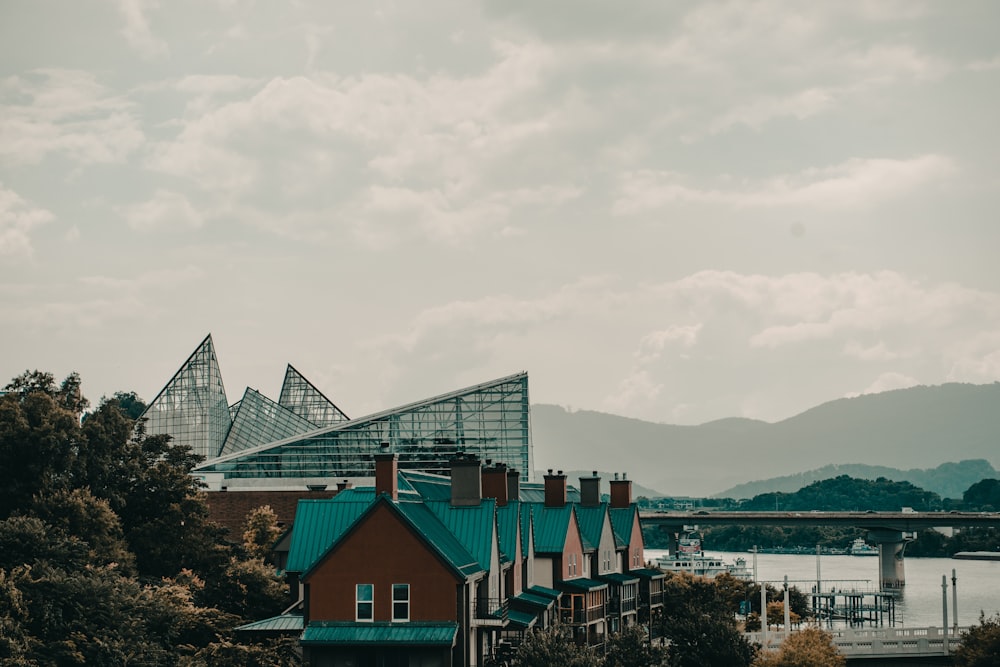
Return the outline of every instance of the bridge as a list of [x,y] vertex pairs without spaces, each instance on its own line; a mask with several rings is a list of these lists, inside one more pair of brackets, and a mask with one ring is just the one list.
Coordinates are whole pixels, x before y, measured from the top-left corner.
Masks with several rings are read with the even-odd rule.
[[676,550],[678,537],[682,532],[695,526],[719,525],[768,526],[833,526],[862,528],[868,531],[868,538],[879,546],[880,586],[883,590],[905,587],[904,551],[906,542],[913,540],[918,530],[936,527],[989,527],[1000,528],[1000,513],[964,512],[920,512],[906,511],[894,512],[764,511],[711,511],[701,510],[689,512],[640,511],[640,521],[645,526],[657,526],[671,534],[672,540],[671,551]]
[[[862,664],[866,662],[885,664],[889,659],[902,663],[912,660],[919,660],[923,664],[927,664],[927,659],[942,658],[951,654],[959,643],[961,633],[969,628],[947,628],[930,627],[926,628],[844,628],[828,630],[838,651],[847,658],[849,664]],[[748,640],[768,648],[777,648],[788,634],[782,630],[777,631],[745,633]]]

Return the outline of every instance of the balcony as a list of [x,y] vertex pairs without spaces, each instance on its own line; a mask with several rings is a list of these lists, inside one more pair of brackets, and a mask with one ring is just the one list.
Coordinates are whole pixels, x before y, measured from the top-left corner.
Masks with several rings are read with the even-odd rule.
[[573,610],[562,608],[559,611],[559,618],[561,623],[572,625],[583,625],[595,622],[604,619],[606,615],[604,606],[590,608],[585,610]]
[[500,598],[479,597],[474,600],[474,619],[478,621],[477,625],[502,625],[506,622],[508,614],[508,603],[506,599]]

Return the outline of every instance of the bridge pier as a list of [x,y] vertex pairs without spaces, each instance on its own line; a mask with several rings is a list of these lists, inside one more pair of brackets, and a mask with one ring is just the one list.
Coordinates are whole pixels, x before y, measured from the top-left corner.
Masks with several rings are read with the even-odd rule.
[[868,538],[879,547],[880,590],[900,589],[905,587],[904,553],[906,543],[915,539],[912,533],[882,529],[868,530]]

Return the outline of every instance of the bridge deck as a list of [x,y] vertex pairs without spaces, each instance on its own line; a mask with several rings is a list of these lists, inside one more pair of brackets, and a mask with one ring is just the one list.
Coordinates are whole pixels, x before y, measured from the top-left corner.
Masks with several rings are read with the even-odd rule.
[[[950,628],[946,632],[937,626],[924,628],[838,628],[825,630],[833,635],[833,643],[843,655],[853,659],[882,658],[902,656],[917,657],[935,657],[949,655],[959,643],[959,635],[969,628],[958,628],[957,632]],[[781,630],[765,633],[760,632],[746,633],[747,639],[752,643],[760,644],[768,648],[778,648],[787,634]]]

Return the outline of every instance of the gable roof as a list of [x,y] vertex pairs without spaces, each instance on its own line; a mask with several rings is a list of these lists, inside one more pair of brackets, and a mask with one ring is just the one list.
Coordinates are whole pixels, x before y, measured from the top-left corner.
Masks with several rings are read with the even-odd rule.
[[569,504],[559,507],[546,507],[540,503],[532,503],[532,513],[535,532],[534,537],[535,552],[544,553],[562,553],[571,524],[575,523],[573,505]]
[[608,503],[602,503],[596,506],[576,506],[576,513],[584,546],[584,550],[589,550],[596,549],[600,544],[602,534],[607,516]]
[[638,514],[638,508],[634,503],[628,507],[624,508],[611,508],[609,511],[613,529],[619,546],[630,546],[635,518]]
[[454,506],[448,501],[425,501],[425,505],[434,513],[442,524],[453,534],[466,550],[474,556],[482,569],[487,571],[491,568],[494,533],[496,522],[496,501],[492,499],[483,499],[478,506]]
[[[521,502],[515,501],[496,508],[499,544],[501,552],[506,558],[512,561],[516,560],[519,555],[524,556],[515,551],[518,547],[517,539],[522,523],[522,511]],[[522,533],[521,539],[523,551],[526,538]]]

